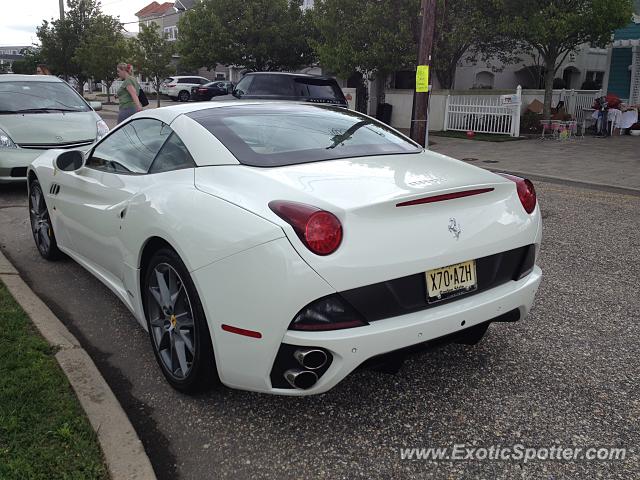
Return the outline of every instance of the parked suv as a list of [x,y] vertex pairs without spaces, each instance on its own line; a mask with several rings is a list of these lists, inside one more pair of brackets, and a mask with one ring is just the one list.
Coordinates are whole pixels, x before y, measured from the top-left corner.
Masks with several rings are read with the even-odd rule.
[[338,105],[347,108],[347,102],[341,89],[334,78],[307,74],[275,72],[256,72],[246,74],[235,87],[231,96],[221,96],[215,97],[211,100],[227,100],[234,97],[240,99],[260,99],[289,100]]
[[209,83],[211,80],[198,76],[174,76],[166,79],[162,82],[160,89],[160,93],[169,96],[173,101],[178,100],[184,102],[189,101],[192,87],[199,86]]

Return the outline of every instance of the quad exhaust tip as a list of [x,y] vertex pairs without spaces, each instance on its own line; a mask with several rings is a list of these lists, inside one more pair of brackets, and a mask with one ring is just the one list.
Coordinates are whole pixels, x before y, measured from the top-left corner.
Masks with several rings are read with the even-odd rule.
[[299,349],[294,352],[294,357],[298,362],[302,366],[307,369],[312,370],[316,370],[322,368],[326,364],[328,359],[326,354],[323,350],[317,349]]
[[318,378],[316,373],[312,371],[306,370],[294,369],[290,369],[285,372],[284,376],[288,383],[293,387],[297,389],[302,389],[302,390],[310,388],[317,382]]

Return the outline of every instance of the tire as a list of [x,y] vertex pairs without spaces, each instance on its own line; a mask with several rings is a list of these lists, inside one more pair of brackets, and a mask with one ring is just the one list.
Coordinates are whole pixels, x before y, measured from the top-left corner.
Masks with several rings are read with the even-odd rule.
[[32,234],[38,250],[41,256],[47,260],[52,261],[60,259],[63,255],[58,248],[51,220],[41,186],[37,179],[31,182],[29,188],[29,214]]
[[203,309],[194,284],[184,264],[174,250],[163,247],[154,254],[145,270],[143,284],[142,297],[151,344],[158,364],[169,384],[177,390],[186,393],[196,393],[206,390],[219,382],[210,334]]
[[178,100],[182,102],[188,102],[190,98],[190,93],[184,90],[182,91],[180,91],[178,96]]

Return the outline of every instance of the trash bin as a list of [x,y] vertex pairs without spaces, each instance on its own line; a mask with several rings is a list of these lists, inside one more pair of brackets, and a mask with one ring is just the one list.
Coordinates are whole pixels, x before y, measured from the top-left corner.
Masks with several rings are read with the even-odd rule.
[[386,124],[390,125],[392,113],[392,105],[387,103],[380,103],[377,108],[376,118]]

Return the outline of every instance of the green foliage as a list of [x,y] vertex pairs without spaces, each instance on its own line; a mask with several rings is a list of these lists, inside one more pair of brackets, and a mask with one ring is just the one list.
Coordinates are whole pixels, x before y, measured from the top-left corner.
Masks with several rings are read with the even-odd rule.
[[[356,70],[371,75],[415,68],[420,25],[421,0],[382,0],[374,2],[367,0],[321,0],[316,2],[312,14],[313,22],[318,32],[317,37],[312,43],[317,52],[321,64],[340,76],[347,78]],[[500,35],[495,26],[495,17],[501,14],[498,6],[484,0],[437,0],[435,36],[431,64],[443,88],[452,88],[457,66],[464,56],[474,62],[480,59],[498,58],[502,63],[510,63],[517,60],[513,41]]]
[[557,70],[569,53],[573,52],[582,44],[604,45],[609,42],[613,31],[629,23],[632,15],[632,0],[536,0],[500,0],[504,14],[498,27],[507,36],[520,42],[524,48],[540,56],[545,68],[545,118],[550,118],[553,80]]
[[300,8],[301,0],[246,0],[239,2],[235,0],[203,0],[183,15],[178,24],[179,33],[178,48],[182,62],[185,66],[194,68],[205,67],[212,69],[218,64],[243,66],[248,69],[261,71],[280,70],[293,70],[312,63],[312,52],[308,43],[309,23],[306,15]]
[[[457,66],[463,58],[473,63],[478,61],[489,62],[493,60],[498,60],[498,64],[502,66],[519,60],[516,43],[513,39],[503,36],[496,26],[497,20],[503,14],[498,4],[485,0],[438,0],[437,4],[435,36],[432,57],[432,65],[438,78],[441,87],[446,89],[453,88]],[[493,71],[500,70],[494,66]]]
[[153,24],[149,26],[141,25],[137,38],[132,40],[131,45],[131,50],[133,61],[139,72],[150,79],[156,92],[157,100],[157,106],[160,107],[160,99],[159,94],[161,81],[176,70],[171,63],[174,50],[173,44],[161,35],[156,25]]
[[54,74],[72,77],[78,82],[78,88],[82,92],[82,86],[86,81],[88,77],[86,70],[77,60],[76,53],[79,47],[84,43],[87,36],[93,28],[96,18],[101,15],[99,2],[95,0],[67,0],[67,11],[63,20],[55,20],[50,22],[44,21],[41,26],[37,28],[37,35],[41,44],[40,52],[44,61]]
[[109,89],[116,76],[116,65],[128,58],[128,44],[122,32],[122,26],[118,19],[107,15],[100,14],[93,19],[92,27],[76,50],[74,59],[88,76],[97,81],[101,81],[107,86],[107,100],[110,101]]
[[34,74],[36,70],[37,65],[44,62],[41,55],[39,50],[32,48],[24,48],[21,52],[23,59],[13,62],[12,69],[13,73],[20,74]]
[[10,296],[5,286],[0,281],[0,386],[0,476],[3,480],[34,479],[107,479],[108,475],[96,436],[83,412],[75,395],[53,356],[55,352],[34,330],[30,320]]
[[540,121],[541,119],[541,115],[531,111],[527,110],[521,117],[521,132],[528,134],[534,134],[541,133],[542,130]]
[[371,75],[390,72],[414,67],[417,56],[417,44],[419,25],[420,0],[381,0],[373,2],[368,0],[317,0],[311,15],[317,34],[312,44],[318,56],[321,65],[341,77],[348,78],[353,72],[358,71]]

